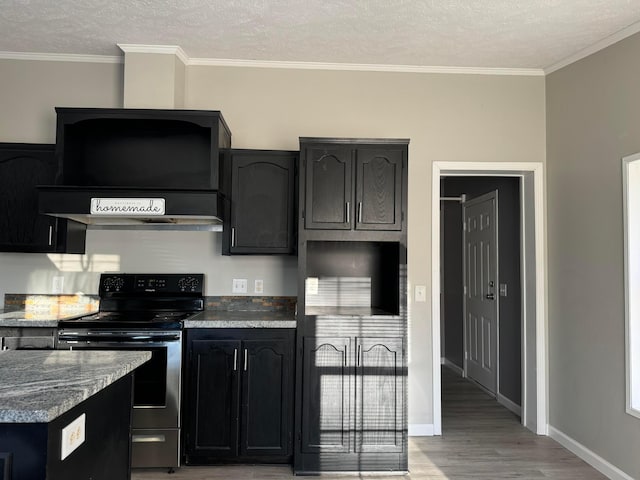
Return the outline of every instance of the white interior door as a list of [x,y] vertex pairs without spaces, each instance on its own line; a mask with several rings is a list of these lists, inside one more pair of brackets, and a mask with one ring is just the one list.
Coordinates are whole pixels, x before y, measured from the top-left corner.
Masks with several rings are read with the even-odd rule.
[[494,394],[497,392],[498,360],[498,297],[497,293],[498,277],[498,237],[497,212],[498,192],[494,191],[463,203],[464,235],[464,284],[465,346],[465,369],[466,375]]

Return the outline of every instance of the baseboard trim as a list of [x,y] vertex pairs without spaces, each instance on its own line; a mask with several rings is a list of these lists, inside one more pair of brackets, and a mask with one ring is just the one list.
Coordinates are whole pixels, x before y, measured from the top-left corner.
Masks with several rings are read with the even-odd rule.
[[451,361],[443,357],[442,356],[441,363],[442,365],[452,370],[457,374],[462,377],[464,376],[464,370],[460,367]]
[[413,437],[422,436],[434,436],[434,428],[433,424],[408,424],[408,435]]
[[548,429],[549,436],[570,451],[612,480],[633,480],[633,478],[586,447],[564,433],[549,424]]
[[516,404],[512,401],[499,393],[497,395],[497,401],[503,406],[512,412],[522,418],[522,410],[521,406]]

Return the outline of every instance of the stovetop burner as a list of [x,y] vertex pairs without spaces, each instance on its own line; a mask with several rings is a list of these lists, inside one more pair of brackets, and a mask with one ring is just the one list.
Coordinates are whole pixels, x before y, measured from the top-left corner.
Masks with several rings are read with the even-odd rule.
[[204,309],[203,284],[204,274],[101,274],[99,290],[100,300],[99,313],[60,322],[61,327],[101,329],[181,329],[183,320]]

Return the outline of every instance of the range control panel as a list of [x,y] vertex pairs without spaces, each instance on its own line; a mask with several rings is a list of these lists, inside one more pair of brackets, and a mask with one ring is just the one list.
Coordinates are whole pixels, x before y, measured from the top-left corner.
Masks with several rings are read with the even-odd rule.
[[101,297],[115,294],[136,296],[153,295],[173,296],[188,295],[202,295],[204,290],[204,274],[139,274],[112,273],[108,274],[101,274],[100,278],[99,293]]

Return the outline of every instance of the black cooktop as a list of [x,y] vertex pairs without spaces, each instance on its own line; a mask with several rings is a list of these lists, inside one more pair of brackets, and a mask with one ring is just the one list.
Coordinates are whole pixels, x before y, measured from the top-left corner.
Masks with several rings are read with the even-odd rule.
[[129,330],[136,329],[162,329],[160,330],[179,329],[182,327],[182,321],[198,312],[158,312],[142,311],[140,312],[100,312],[95,314],[59,322],[59,326],[65,328],[80,328],[113,329],[125,329]]

